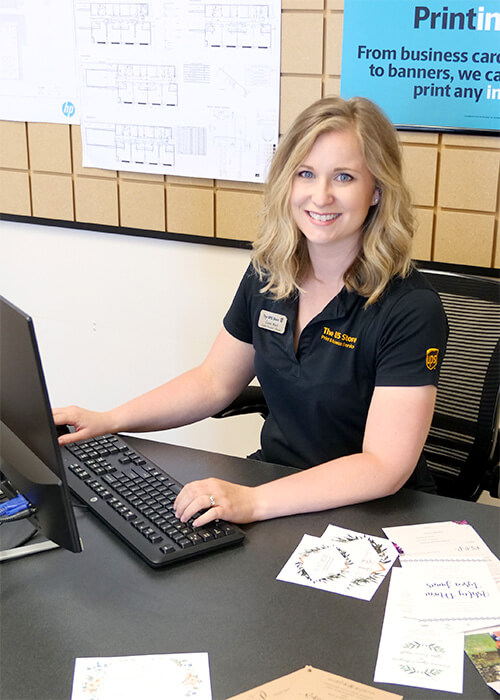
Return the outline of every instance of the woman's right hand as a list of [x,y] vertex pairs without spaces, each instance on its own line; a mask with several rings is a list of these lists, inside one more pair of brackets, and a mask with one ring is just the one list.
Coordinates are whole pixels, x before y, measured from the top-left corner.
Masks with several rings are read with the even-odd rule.
[[81,440],[102,435],[110,432],[114,432],[109,412],[99,412],[87,410],[77,406],[70,406],[62,408],[53,408],[53,417],[55,425],[66,425],[75,427],[75,432],[63,434],[58,438],[58,442],[62,445]]

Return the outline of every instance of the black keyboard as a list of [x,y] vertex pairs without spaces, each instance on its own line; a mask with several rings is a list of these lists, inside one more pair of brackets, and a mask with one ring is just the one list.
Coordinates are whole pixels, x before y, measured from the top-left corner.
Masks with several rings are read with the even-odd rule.
[[79,498],[113,531],[153,567],[162,566],[218,548],[240,542],[244,537],[244,532],[233,524],[220,520],[214,521],[203,527],[193,528],[192,521],[183,523],[175,517],[173,504],[182,487],[180,483],[147,458],[129,447],[123,439],[115,435],[106,435],[102,437],[76,442],[61,448],[69,486],[73,493]]

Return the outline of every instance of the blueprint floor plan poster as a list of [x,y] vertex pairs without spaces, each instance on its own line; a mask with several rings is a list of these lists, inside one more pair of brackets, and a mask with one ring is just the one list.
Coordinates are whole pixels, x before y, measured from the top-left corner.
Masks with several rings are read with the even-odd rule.
[[68,0],[0,0],[0,120],[60,123],[78,123],[79,119],[77,78],[76,71],[73,3]]
[[258,182],[264,182],[270,160],[277,145],[279,128],[280,33],[281,0],[252,1],[246,0],[147,0],[143,2],[93,2],[75,0],[75,24],[81,107],[83,166],[109,169]]

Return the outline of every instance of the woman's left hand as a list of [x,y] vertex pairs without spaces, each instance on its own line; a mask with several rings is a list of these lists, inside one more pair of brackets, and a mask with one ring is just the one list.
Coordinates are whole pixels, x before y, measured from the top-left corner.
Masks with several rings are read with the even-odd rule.
[[215,478],[209,478],[204,480],[189,482],[180,492],[175,501],[175,514],[182,522],[186,522],[200,511],[205,511],[192,523],[196,527],[202,526],[216,519],[222,519],[237,523],[247,523],[255,520],[255,490],[251,487],[242,486]]

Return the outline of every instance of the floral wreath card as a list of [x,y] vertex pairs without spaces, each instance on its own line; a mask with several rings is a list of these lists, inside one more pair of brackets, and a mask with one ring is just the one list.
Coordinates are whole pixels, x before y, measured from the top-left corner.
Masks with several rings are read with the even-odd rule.
[[304,535],[300,543],[278,575],[277,580],[287,581],[365,600],[370,600],[397,557],[397,551],[389,540],[374,537],[341,528],[328,529],[321,538]]

